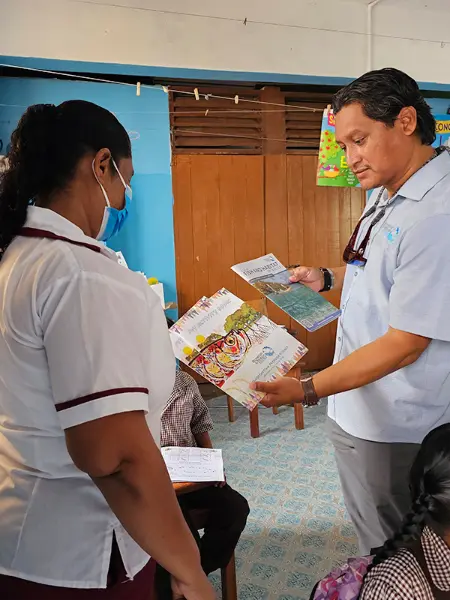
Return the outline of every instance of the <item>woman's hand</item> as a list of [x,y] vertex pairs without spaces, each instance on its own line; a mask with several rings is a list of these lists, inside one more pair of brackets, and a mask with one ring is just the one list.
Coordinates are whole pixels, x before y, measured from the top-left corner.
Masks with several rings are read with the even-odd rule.
[[256,382],[251,384],[250,386],[253,390],[265,393],[266,395],[261,402],[261,404],[267,407],[277,407],[285,405],[289,405],[297,402],[301,402],[304,398],[303,389],[298,379],[291,377],[283,377],[271,382]]
[[216,595],[214,590],[206,575],[202,571],[198,577],[191,582],[187,583],[184,583],[172,577],[172,584],[173,600],[179,600],[183,599],[190,600],[216,600]]
[[324,276],[321,270],[317,268],[309,267],[305,267],[301,266],[293,269],[290,279],[291,282],[298,282],[303,284],[310,288],[316,292],[320,292],[324,286]]

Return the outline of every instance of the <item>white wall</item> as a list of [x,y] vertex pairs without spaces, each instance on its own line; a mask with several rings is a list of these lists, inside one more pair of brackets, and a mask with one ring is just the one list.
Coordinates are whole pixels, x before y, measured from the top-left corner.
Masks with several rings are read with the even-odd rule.
[[[69,60],[202,69],[328,76],[356,76],[367,70],[367,0],[81,0],[0,0],[0,55],[54,58]],[[450,83],[450,0],[384,0],[373,9],[373,67],[394,66],[404,69],[420,81]]]

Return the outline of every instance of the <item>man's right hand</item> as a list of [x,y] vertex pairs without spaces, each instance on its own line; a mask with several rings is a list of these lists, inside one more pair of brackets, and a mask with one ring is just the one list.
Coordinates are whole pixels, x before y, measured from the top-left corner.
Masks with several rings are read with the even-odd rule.
[[201,571],[198,576],[192,582],[184,583],[178,580],[172,576],[172,584],[173,600],[216,600],[216,595],[214,590],[206,575]]
[[310,288],[316,292],[320,292],[324,286],[324,276],[321,270],[317,268],[300,266],[292,270],[292,274],[290,278],[291,283],[298,282],[303,284]]

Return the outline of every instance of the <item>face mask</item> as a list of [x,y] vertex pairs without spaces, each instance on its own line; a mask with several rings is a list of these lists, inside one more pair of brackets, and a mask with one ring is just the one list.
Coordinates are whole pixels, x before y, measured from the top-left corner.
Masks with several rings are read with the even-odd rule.
[[107,205],[104,210],[103,218],[99,233],[96,238],[97,240],[105,242],[109,240],[121,230],[128,216],[130,204],[132,200],[132,191],[131,186],[127,185],[114,160],[112,160],[114,166],[125,189],[125,206],[120,210],[111,207],[108,196],[103,186],[98,179],[95,173],[94,160],[92,164],[92,168],[95,176],[101,188]]

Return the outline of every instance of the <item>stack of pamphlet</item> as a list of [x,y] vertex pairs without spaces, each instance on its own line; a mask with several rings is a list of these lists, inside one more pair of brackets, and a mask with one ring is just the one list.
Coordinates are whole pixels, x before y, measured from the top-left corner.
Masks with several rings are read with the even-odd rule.
[[308,349],[285,330],[225,289],[221,289],[210,298],[203,297],[178,321],[169,329],[175,356],[183,363],[227,394],[252,411],[264,395],[250,389],[250,383],[256,381],[268,381],[284,375],[305,355]]

